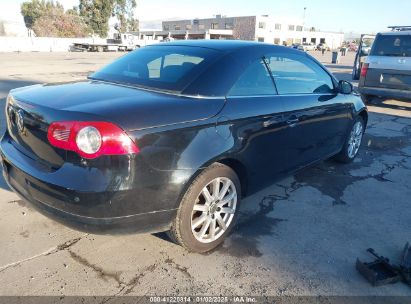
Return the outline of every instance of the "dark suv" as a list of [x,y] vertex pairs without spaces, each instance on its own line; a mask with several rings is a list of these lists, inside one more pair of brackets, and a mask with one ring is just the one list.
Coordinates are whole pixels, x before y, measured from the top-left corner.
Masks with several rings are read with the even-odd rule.
[[374,96],[378,96],[402,99],[411,99],[411,29],[404,31],[395,31],[384,33],[380,33],[377,35],[369,55],[362,66],[360,75],[359,90],[364,101],[367,102]]

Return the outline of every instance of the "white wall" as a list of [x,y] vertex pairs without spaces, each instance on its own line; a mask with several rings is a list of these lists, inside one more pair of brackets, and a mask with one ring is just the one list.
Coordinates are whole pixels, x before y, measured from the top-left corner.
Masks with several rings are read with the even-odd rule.
[[[39,37],[4,37],[0,36],[0,52],[66,52],[70,50],[70,46],[74,43],[96,43],[105,44],[107,39],[97,38],[61,38]],[[141,46],[145,46],[151,44],[158,43],[158,40],[147,40],[135,39],[134,43]]]
[[0,52],[18,52],[16,51],[25,52],[64,52],[69,51],[70,45],[75,42],[98,43],[105,43],[105,39],[97,38],[60,38],[38,37],[0,37]]

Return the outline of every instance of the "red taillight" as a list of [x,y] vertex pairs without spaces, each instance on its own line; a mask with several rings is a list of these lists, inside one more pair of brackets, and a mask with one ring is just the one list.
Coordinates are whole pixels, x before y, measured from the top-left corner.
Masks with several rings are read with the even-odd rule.
[[366,77],[368,71],[369,65],[368,63],[365,63],[362,65],[361,72],[360,76],[362,77]]
[[[51,145],[61,149],[73,151],[79,154],[81,157],[91,159],[104,155],[116,155],[135,154],[139,152],[138,147],[124,131],[113,123],[105,122],[92,122],[70,121],[63,121],[61,122],[55,122],[51,123],[48,129],[48,139]],[[84,143],[87,139],[82,132],[80,138],[78,138],[79,132],[86,129],[91,129],[95,136],[91,139],[94,140],[95,151],[91,152],[87,152],[84,147]],[[95,140],[101,141],[96,146]],[[81,141],[80,147],[79,145],[79,141]],[[92,149],[94,145],[90,145]]]

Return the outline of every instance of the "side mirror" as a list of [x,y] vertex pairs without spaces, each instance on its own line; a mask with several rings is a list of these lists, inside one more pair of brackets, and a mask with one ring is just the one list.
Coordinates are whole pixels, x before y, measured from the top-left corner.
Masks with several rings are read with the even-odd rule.
[[352,84],[349,82],[344,80],[340,80],[342,81],[339,81],[338,86],[339,92],[343,94],[350,94],[352,93],[354,89]]

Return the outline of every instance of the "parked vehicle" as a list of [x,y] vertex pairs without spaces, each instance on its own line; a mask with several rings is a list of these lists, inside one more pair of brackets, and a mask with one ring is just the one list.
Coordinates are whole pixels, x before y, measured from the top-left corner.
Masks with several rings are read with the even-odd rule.
[[80,51],[84,52],[85,51],[92,52],[115,51],[131,51],[141,46],[141,41],[138,41],[137,37],[132,34],[126,33],[116,33],[112,38],[106,39],[106,42],[102,43],[83,43],[85,42],[73,43],[71,46],[71,51]]
[[291,47],[294,49],[298,49],[297,50],[305,52],[306,50],[303,44],[297,43],[294,44],[293,43]]
[[304,51],[314,51],[316,48],[315,44],[311,43],[303,43],[302,45],[304,49]]
[[369,55],[362,66],[358,89],[362,97],[365,102],[369,101],[373,96],[378,96],[402,99],[411,99],[411,30],[405,31],[395,31],[377,34],[373,45]]
[[360,39],[360,43],[356,51],[356,55],[353,68],[352,75],[353,80],[359,80],[362,66],[368,56],[375,39],[375,35],[362,34]]
[[70,83],[37,85],[11,90],[6,103],[7,129],[0,143],[1,162],[5,179],[16,193],[46,215],[74,228],[96,233],[145,232],[167,231],[175,241],[191,251],[206,252],[219,245],[234,226],[242,198],[256,192],[279,178],[330,157],[334,157],[343,162],[351,162],[357,155],[368,118],[366,107],[347,81],[339,81],[310,55],[289,48],[256,42],[203,40],[199,41],[177,41],[144,47],[120,58],[90,76],[88,80]]
[[358,50],[358,45],[354,43],[349,43],[348,47],[348,51],[351,52],[357,52]]
[[300,51],[301,51],[305,52],[306,50],[304,46],[300,44],[301,45],[298,45],[296,49]]

